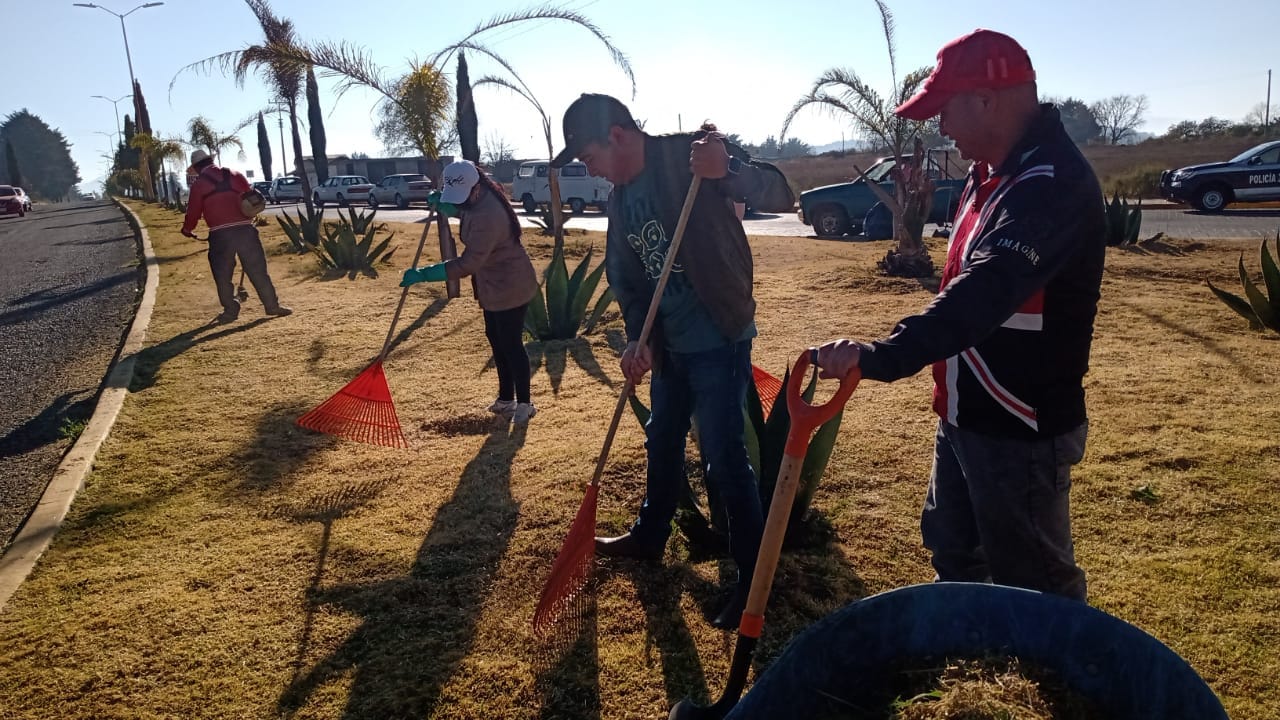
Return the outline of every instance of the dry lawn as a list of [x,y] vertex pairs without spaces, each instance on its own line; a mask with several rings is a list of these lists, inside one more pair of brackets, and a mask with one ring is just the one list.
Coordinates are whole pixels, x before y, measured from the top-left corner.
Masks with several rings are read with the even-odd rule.
[[[177,235],[177,214],[139,205],[162,263],[158,304],[129,400],[54,545],[0,617],[0,714],[6,718],[658,718],[683,696],[718,697],[728,668],[733,636],[710,627],[727,567],[721,559],[693,556],[677,537],[660,569],[601,565],[594,613],[564,648],[535,641],[529,625],[539,590],[580,502],[620,386],[617,318],[585,340],[531,345],[538,415],[525,432],[493,421],[482,411],[496,393],[479,311],[464,283],[463,298],[446,303],[437,285],[414,288],[386,368],[411,451],[361,445],[299,430],[292,421],[350,381],[381,346],[421,225],[398,226],[396,265],[376,280],[321,280],[310,258],[284,254],[280,231],[264,229],[274,277],[294,316],[267,320],[253,297],[234,326],[205,326],[217,310],[202,245]],[[1079,555],[1096,605],[1150,632],[1192,662],[1238,720],[1273,718],[1280,694],[1280,511],[1274,498],[1280,476],[1280,338],[1254,333],[1206,291],[1205,277],[1232,287],[1237,252],[1257,256],[1254,244],[1173,242],[1147,253],[1111,251],[1088,386],[1092,419],[1088,454],[1076,473],[1075,512]],[[824,538],[783,558],[758,669],[800,629],[851,599],[932,578],[916,527],[934,430],[927,373],[893,385],[866,383],[850,402],[836,453],[815,500]],[[805,346],[839,335],[877,337],[932,296],[919,282],[879,278],[871,268],[886,244],[755,237],[760,366],[777,373]],[[625,529],[643,493],[642,432],[625,417],[603,483],[598,527],[607,534]],[[547,238],[525,237],[539,264],[549,257]],[[574,236],[575,253],[602,238]]]

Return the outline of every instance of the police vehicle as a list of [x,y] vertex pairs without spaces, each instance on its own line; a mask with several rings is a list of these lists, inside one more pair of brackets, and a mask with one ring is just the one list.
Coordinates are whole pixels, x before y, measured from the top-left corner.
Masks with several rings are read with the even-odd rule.
[[1231,203],[1263,202],[1280,200],[1280,141],[1272,141],[1254,147],[1225,162],[1189,166],[1161,173],[1161,196],[1172,201],[1189,204],[1205,212],[1219,212]]

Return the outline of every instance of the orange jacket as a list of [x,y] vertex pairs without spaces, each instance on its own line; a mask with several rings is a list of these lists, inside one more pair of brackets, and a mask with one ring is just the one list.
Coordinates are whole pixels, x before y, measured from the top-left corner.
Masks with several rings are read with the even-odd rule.
[[231,191],[221,192],[217,190],[223,179],[223,169],[211,164],[202,170],[190,191],[189,204],[182,230],[184,234],[192,232],[203,215],[206,224],[211,232],[229,226],[252,224],[252,220],[246,217],[241,210],[240,203],[241,194],[250,190],[251,186],[245,176],[238,172],[229,171]]

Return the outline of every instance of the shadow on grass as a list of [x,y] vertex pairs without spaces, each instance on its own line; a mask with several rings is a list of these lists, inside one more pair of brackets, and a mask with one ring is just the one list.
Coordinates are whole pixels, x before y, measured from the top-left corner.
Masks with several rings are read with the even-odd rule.
[[[560,340],[538,341],[528,343],[526,348],[530,358],[531,375],[536,375],[539,370],[545,369],[549,380],[553,395],[558,396],[569,357],[590,377],[606,387],[614,388],[614,381],[606,374],[596,358],[590,343],[584,338],[579,337],[569,340]],[[492,357],[484,369],[492,367]]]
[[258,501],[257,493],[281,489],[301,466],[317,452],[331,447],[341,441],[337,437],[300,428],[295,425],[296,420],[310,409],[295,402],[275,406],[260,415],[253,441],[224,461],[226,467],[243,468],[241,479],[227,490],[236,501]]
[[330,606],[364,618],[363,623],[330,655],[293,680],[278,699],[278,711],[287,717],[299,712],[313,694],[330,682],[351,682],[342,718],[419,718],[433,715],[443,687],[468,653],[475,637],[475,628],[496,573],[516,525],[518,507],[510,493],[510,465],[525,440],[524,427],[495,429],[464,469],[452,498],[440,508],[408,574],[373,584],[340,586],[316,592],[309,600],[313,607]]
[[599,681],[598,633],[593,588],[582,594],[588,601],[569,619],[560,621],[553,630],[553,635],[541,644],[534,662],[537,689],[542,698],[542,706],[536,716],[540,720],[571,718],[589,720],[600,717],[601,703]]
[[[722,610],[737,579],[736,564],[728,558],[715,559],[717,580],[708,580],[695,573],[690,564],[716,553],[689,544],[685,564],[667,554],[665,567],[646,566],[630,561],[611,561],[607,566],[630,576],[646,616],[647,643],[657,648],[661,663],[667,702],[670,706],[687,697],[702,705],[716,701],[727,677],[707,677],[680,603],[685,591],[692,597],[701,614],[690,622],[707,623]],[[766,630],[753,656],[753,675],[758,676],[796,634],[834,610],[867,594],[865,584],[840,550],[838,539],[826,519],[816,514],[791,534],[778,564],[766,609]],[[736,632],[726,631],[721,649],[727,659],[732,655]]]
[[199,344],[233,335],[252,329],[263,323],[268,322],[270,318],[259,318],[247,323],[231,325],[220,325],[210,322],[177,335],[155,345],[149,346],[136,354],[134,372],[128,387],[130,392],[138,392],[152,387],[162,366],[168,361]]
[[[283,519],[296,524],[321,523],[323,528],[314,571],[307,589],[307,597],[317,595],[324,575],[333,523],[376,499],[391,482],[387,479],[363,481],[343,486],[336,490],[279,505],[268,510],[263,516],[269,519]],[[306,613],[296,655],[294,676],[290,683],[296,682],[305,659],[309,655],[314,628],[317,605],[309,604]]]
[[[1251,382],[1259,384],[1269,382],[1259,374],[1257,368],[1208,336],[1178,323],[1166,316],[1145,307],[1116,298],[1116,303],[1143,316],[1157,324],[1202,345],[1206,350],[1228,362]],[[1242,327],[1241,332],[1246,332]]]

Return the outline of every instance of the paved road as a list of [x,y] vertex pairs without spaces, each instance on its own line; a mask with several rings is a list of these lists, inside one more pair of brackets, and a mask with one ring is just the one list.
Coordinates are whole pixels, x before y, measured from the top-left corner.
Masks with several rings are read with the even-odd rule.
[[0,367],[0,547],[7,544],[40,497],[71,442],[61,436],[63,423],[87,420],[92,413],[99,386],[132,318],[141,280],[137,244],[133,232],[116,205],[100,202],[38,206],[24,218],[0,218]]
[[[1210,215],[1179,208],[1154,209],[1148,208],[1143,211],[1142,237],[1149,237],[1159,231],[1170,237],[1201,240],[1205,239],[1274,237],[1280,225],[1280,209],[1241,209],[1231,208],[1220,214]],[[800,222],[794,213],[780,215],[766,214],[749,216],[743,222],[748,234],[796,237],[814,237],[812,228]],[[426,216],[426,209],[416,208],[397,210],[385,207],[378,210],[378,217],[389,222],[421,222]],[[589,211],[580,216],[568,216],[567,227],[604,231],[608,221],[603,213]],[[517,215],[524,227],[534,227],[531,217],[518,210]],[[278,214],[283,210],[293,211],[288,205],[267,207],[267,214]],[[326,217],[337,218],[337,209],[330,207],[325,210]],[[931,232],[934,227],[928,226],[925,231]]]

